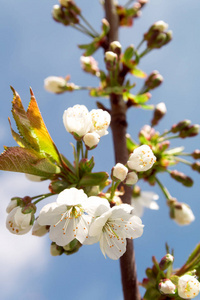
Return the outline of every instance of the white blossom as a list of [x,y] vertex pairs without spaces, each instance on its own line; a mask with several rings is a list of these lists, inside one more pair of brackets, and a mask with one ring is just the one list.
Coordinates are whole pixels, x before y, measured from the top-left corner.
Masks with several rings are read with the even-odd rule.
[[149,170],[153,165],[156,161],[156,158],[153,153],[151,149],[148,145],[142,145],[134,150],[132,154],[131,154],[127,163],[128,167],[132,170],[134,170],[138,172],[145,171]]
[[27,233],[32,227],[32,225],[30,225],[32,217],[32,213],[28,213],[26,214],[22,213],[22,208],[18,206],[14,208],[13,208],[9,214],[8,215],[6,221],[6,226],[9,231],[14,234],[21,235]]
[[129,185],[133,185],[137,183],[138,179],[138,178],[137,174],[133,171],[131,173],[130,171],[127,175],[127,176],[125,180],[125,184]]
[[111,118],[109,113],[108,112],[101,109],[94,109],[90,111],[90,115],[92,120],[92,125],[90,129],[91,132],[95,132],[101,137],[108,134],[108,133],[107,129],[110,124]]
[[87,108],[83,105],[76,105],[72,107],[71,107],[64,111],[63,118],[64,125],[67,131],[73,134],[75,134],[79,136],[79,137],[83,137],[86,133],[88,133],[92,125],[91,116]]
[[83,140],[85,144],[88,148],[92,148],[96,146],[98,145],[96,144],[98,144],[100,140],[100,136],[95,132],[91,132],[93,133],[86,133],[86,135],[84,135]]
[[122,181],[126,178],[128,171],[128,170],[123,164],[119,163],[118,163],[113,167],[112,172],[113,177],[114,175],[114,179],[116,179]]
[[174,285],[170,279],[166,279],[159,283],[159,288],[160,292],[162,292],[164,294],[175,294],[176,286],[177,285]]
[[132,197],[131,200],[131,204],[134,208],[134,214],[140,217],[144,214],[143,213],[145,207],[154,210],[158,210],[159,208],[158,204],[154,201],[158,200],[159,196],[153,192],[147,191],[142,191],[138,197]]
[[[94,209],[101,204],[101,199],[98,197],[92,197],[88,198],[86,194],[81,190],[74,188],[69,188],[71,189],[66,189],[59,194],[56,202],[51,203],[44,206],[40,212],[38,222],[41,225],[50,225],[50,231],[49,236],[51,240],[60,246],[64,246],[70,243],[75,237],[82,244],[88,237],[88,232],[89,226],[91,222],[90,211]],[[96,201],[92,201],[91,198],[97,198]]]
[[143,232],[143,227],[141,219],[136,216],[131,215],[132,207],[127,204],[121,204],[121,205],[110,208],[107,206],[101,205],[101,207],[97,208],[93,216],[96,217],[91,224],[89,232],[89,236],[100,242],[100,248],[104,256],[106,257],[106,254],[110,258],[116,260],[125,253],[126,249],[126,238],[134,239],[141,236]]
[[186,299],[190,299],[194,298],[199,294],[200,288],[200,284],[198,280],[193,276],[185,274],[179,278],[178,285],[178,294],[181,298]]
[[64,89],[66,85],[66,80],[63,78],[62,77],[50,76],[51,77],[47,77],[44,81],[44,87],[48,92],[55,93],[60,93],[64,92]]
[[8,205],[6,209],[6,212],[9,213],[16,207],[19,206],[17,204],[17,200],[15,199],[13,200],[11,200]]
[[191,223],[191,222],[195,220],[195,217],[190,207],[184,203],[178,203],[181,204],[176,207],[175,205],[174,212],[174,220],[177,224],[182,225],[187,225]]

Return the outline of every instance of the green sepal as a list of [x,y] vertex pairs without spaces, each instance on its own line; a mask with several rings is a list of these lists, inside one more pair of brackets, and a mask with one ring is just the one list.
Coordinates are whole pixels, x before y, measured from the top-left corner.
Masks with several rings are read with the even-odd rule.
[[145,294],[143,300],[157,300],[159,299],[161,295],[160,293],[156,288],[152,287],[148,289]]
[[104,172],[98,172],[96,173],[84,174],[82,178],[80,179],[79,184],[80,188],[82,185],[83,187],[86,186],[94,186],[101,185],[108,179],[109,175],[108,173]]
[[90,157],[92,158],[89,160],[85,158],[80,161],[79,164],[80,176],[81,176],[86,173],[86,174],[91,173],[92,170],[95,164],[94,161],[94,157]]
[[138,147],[138,144],[137,144],[132,140],[130,136],[126,136],[126,143],[127,149],[129,153],[132,153],[134,149]]

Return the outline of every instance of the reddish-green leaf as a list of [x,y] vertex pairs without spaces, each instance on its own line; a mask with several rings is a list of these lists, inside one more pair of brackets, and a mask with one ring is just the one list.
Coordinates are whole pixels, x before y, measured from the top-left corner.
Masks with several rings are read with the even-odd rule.
[[5,171],[9,171],[25,173],[31,174],[39,176],[48,178],[52,176],[52,175],[60,172],[60,168],[54,164],[48,159],[41,155],[39,153],[32,149],[27,149],[19,147],[9,147],[11,148],[6,148],[6,149],[0,156],[0,169]]

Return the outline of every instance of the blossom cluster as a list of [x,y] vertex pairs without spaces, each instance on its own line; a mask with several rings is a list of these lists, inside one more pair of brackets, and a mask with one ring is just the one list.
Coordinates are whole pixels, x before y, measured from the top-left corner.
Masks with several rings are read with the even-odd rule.
[[111,120],[110,114],[108,112],[101,109],[94,109],[89,112],[87,108],[83,105],[76,105],[71,107],[64,111],[63,118],[64,125],[67,131],[74,135],[75,139],[79,140],[83,139],[85,144],[88,149],[91,149],[97,146],[101,137],[108,134],[107,130]]

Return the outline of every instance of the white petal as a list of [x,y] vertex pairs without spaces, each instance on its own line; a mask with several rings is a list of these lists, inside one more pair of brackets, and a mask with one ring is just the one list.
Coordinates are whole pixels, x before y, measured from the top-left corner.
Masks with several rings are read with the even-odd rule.
[[75,188],[69,188],[71,189],[66,189],[61,192],[58,196],[57,199],[57,203],[62,204],[64,204],[70,206],[74,206],[80,204],[82,204],[86,199],[87,201],[87,196],[84,192],[83,190],[79,190]]
[[84,241],[88,239],[88,234],[89,236],[88,230],[89,232],[89,226],[91,223],[91,217],[87,215],[82,215],[79,219],[79,221],[77,225],[77,231],[76,238],[82,245]]
[[110,237],[107,233],[103,233],[100,239],[100,248],[104,256],[106,257],[106,255],[110,258],[114,260],[116,260],[118,259],[125,253],[126,249],[126,239],[120,238],[118,240],[118,238],[114,236]]
[[[64,246],[68,244],[75,238],[76,238],[76,231],[73,231],[74,228],[76,228],[76,223],[75,218],[72,219],[65,222],[64,220],[62,221],[54,227],[55,226],[51,226],[49,236],[52,241],[56,242],[56,244],[60,246]],[[65,229],[66,222],[68,223]],[[62,229],[64,228],[65,230]]]
[[57,223],[60,218],[61,214],[62,213],[66,211],[66,205],[59,205],[55,202],[45,205],[41,210],[38,219],[38,223],[41,225],[53,225]]
[[133,209],[133,214],[139,217],[141,217],[143,215],[144,209],[140,202],[138,201],[138,197],[136,198],[132,198],[131,203],[132,207],[133,205],[134,211]]
[[89,235],[92,236],[100,235],[102,231],[102,229],[108,219],[112,213],[110,209],[109,211],[108,211],[99,217],[94,220],[91,225],[89,231]]
[[97,196],[92,196],[88,198],[87,201],[84,202],[83,206],[87,213],[92,216],[94,217],[102,215],[104,213],[110,209],[110,205],[107,199],[101,198]]

